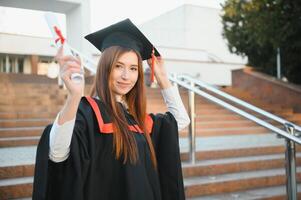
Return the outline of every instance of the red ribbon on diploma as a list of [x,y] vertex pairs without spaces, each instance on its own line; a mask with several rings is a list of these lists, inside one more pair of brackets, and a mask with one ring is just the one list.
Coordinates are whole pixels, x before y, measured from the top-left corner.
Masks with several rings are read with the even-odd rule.
[[58,37],[55,41],[56,44],[58,41],[61,41],[61,44],[64,44],[65,39],[61,32],[61,30],[56,26],[54,26],[54,29]]

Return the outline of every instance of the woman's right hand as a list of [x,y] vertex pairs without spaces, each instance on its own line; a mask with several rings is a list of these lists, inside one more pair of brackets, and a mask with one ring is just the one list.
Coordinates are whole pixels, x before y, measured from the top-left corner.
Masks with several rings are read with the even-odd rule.
[[73,82],[71,79],[71,74],[76,73],[78,73],[83,74],[83,70],[81,67],[81,62],[79,58],[75,58],[74,56],[64,55],[63,52],[63,47],[64,46],[60,47],[55,57],[60,67],[59,77],[60,75],[60,77],[63,81],[68,91],[68,93],[69,97],[74,98],[80,98],[83,96],[84,92],[84,85],[85,87],[84,79],[78,83]]

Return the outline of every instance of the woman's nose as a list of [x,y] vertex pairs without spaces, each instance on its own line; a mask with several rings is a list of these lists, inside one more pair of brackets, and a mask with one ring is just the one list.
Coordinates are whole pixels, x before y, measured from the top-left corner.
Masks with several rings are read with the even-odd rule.
[[129,71],[125,68],[122,72],[121,78],[122,77],[124,79],[128,79],[129,75]]

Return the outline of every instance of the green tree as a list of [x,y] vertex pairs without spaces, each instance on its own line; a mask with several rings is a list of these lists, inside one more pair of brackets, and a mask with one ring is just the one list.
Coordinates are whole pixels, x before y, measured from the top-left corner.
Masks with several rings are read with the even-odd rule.
[[278,46],[281,50],[281,54],[282,74],[288,78],[288,80],[294,83],[301,84],[301,0],[227,0],[223,5],[222,24],[223,22],[223,36],[227,39],[229,50],[233,53],[248,57],[248,64],[257,68],[262,71],[271,75],[276,75],[276,54]]

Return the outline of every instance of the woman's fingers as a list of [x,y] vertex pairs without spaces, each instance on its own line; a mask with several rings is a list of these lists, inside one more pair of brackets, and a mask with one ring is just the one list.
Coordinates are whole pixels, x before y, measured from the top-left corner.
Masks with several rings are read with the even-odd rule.
[[[157,56],[159,57],[155,56],[154,61],[156,63],[161,60],[161,56]],[[151,66],[152,60],[152,58],[148,58],[150,59],[147,59],[147,62],[149,66]]]
[[67,72],[65,71],[70,71],[78,73],[82,72],[81,71],[81,69],[80,68],[72,67],[71,68],[67,68],[61,71],[63,73]]
[[70,56],[69,58],[65,57],[64,58],[65,62],[61,62],[60,67],[60,75],[63,79],[64,80],[70,79],[71,73],[82,73],[82,71],[81,67],[74,59],[70,59]]
[[60,72],[61,73],[63,74],[64,73],[68,71],[76,72],[77,73],[81,73],[82,71],[82,69],[77,67],[65,67],[61,69]]
[[80,59],[78,58],[80,57],[76,57],[69,55],[65,55],[67,56],[63,56],[62,59],[63,62],[72,61],[73,61],[80,65],[81,63]]
[[77,73],[82,73],[82,70],[80,65],[74,61],[68,61],[66,62],[61,65],[60,66],[60,76],[63,78],[64,75],[62,75],[66,73],[65,72],[69,70],[74,71]]
[[70,81],[71,79],[71,74],[76,73],[81,73],[81,70],[77,68],[69,68],[61,72],[61,78],[65,81]]
[[81,62],[79,58],[78,57],[68,56],[70,55],[66,56],[59,55],[61,54],[59,53],[58,53],[55,58],[55,59],[59,64],[62,68],[66,63],[71,63],[71,65],[75,65],[72,63],[77,63],[75,64],[79,66],[79,67],[81,66]]
[[70,61],[70,60],[66,62],[65,61],[62,67],[63,68],[75,67],[76,68],[81,68],[81,67],[77,62],[73,61]]
[[64,48],[60,47],[55,57],[55,58],[58,63],[60,67],[60,71],[59,75],[63,81],[69,93],[78,95],[78,94],[82,95],[83,94],[84,86],[84,81],[82,81],[79,85],[78,83],[74,83],[71,79],[71,75],[75,73],[83,74],[83,70],[81,66],[81,61],[79,57],[75,56],[68,55],[64,55],[63,49]]

